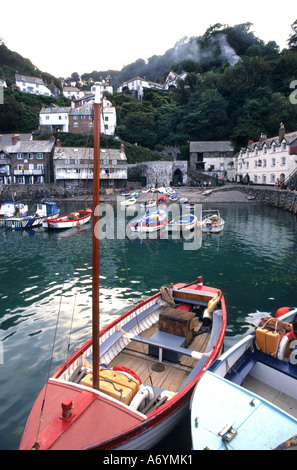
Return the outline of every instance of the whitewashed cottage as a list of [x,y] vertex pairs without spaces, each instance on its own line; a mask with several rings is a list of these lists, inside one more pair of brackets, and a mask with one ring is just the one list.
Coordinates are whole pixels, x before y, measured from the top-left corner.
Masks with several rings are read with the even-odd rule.
[[237,181],[240,182],[265,185],[288,185],[291,177],[297,172],[297,131],[289,133],[285,133],[285,126],[281,122],[279,135],[268,139],[265,134],[261,136],[258,142],[249,142],[248,146],[240,150],[237,160]]

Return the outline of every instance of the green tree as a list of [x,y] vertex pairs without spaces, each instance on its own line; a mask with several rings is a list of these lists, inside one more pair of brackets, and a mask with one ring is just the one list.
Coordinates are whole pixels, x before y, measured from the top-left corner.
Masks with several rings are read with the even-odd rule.
[[297,50],[297,20],[295,20],[293,24],[291,26],[292,31],[288,40],[288,44],[290,49],[295,50]]

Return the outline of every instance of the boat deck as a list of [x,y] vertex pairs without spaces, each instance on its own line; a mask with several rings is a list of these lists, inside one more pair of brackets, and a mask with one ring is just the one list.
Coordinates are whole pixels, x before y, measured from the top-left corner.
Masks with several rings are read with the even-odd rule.
[[277,406],[284,411],[297,418],[297,400],[283,392],[273,387],[250,375],[249,375],[243,380],[242,386],[248,390],[253,392]]
[[[107,367],[122,366],[127,367],[135,372],[145,384],[150,385],[157,389],[169,390],[176,393],[180,388],[198,361],[199,360],[182,354],[177,363],[165,360],[160,363],[158,358],[149,354],[149,345],[138,342],[132,340],[112,362]],[[188,348],[194,351],[203,352],[206,350],[210,334],[205,332],[200,334],[196,334],[193,339]],[[149,338],[158,330],[158,324],[156,324],[143,332],[142,336]]]

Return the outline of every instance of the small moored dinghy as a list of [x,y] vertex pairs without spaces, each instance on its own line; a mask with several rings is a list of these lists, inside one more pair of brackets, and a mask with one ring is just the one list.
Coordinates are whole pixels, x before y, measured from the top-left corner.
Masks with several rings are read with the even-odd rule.
[[160,209],[154,210],[156,211],[146,213],[145,215],[138,217],[129,222],[129,227],[132,232],[155,232],[167,226],[168,222],[168,216],[166,211]]
[[42,226],[47,229],[67,229],[83,225],[89,222],[91,218],[92,211],[89,207],[85,210],[78,210],[72,213],[52,219],[52,218],[47,219],[43,222]]
[[220,233],[224,228],[225,222],[220,215],[220,212],[217,210],[210,210],[208,211],[202,211],[202,231],[209,234],[214,233]]
[[190,230],[194,229],[197,224],[197,219],[196,215],[189,213],[184,215],[183,215],[172,220],[168,225],[168,231],[171,232],[179,232],[183,230]]
[[[69,358],[50,378],[34,404],[24,432],[20,448],[46,450],[66,449],[131,450],[150,449],[173,429],[188,411],[190,397],[196,383],[219,355],[223,345],[226,327],[226,310],[224,298],[220,290],[202,284],[204,280],[200,277],[192,284],[178,283],[171,288],[164,287],[157,293],[131,309],[102,329],[100,333],[100,359],[95,361],[96,356],[91,339]],[[94,388],[94,370],[99,373],[99,389]]]
[[204,375],[196,386],[191,403],[191,426],[193,449],[198,450],[206,449],[213,450],[265,450],[297,448],[297,309],[288,310],[289,312],[277,318],[267,317],[262,320],[254,333],[248,335],[232,347],[215,362]]

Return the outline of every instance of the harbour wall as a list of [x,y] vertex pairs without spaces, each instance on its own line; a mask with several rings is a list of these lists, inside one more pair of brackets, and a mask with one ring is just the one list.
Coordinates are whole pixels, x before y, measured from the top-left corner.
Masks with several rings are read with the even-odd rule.
[[248,197],[254,198],[255,202],[264,204],[278,208],[281,208],[287,211],[297,214],[297,191],[292,191],[287,189],[283,190],[279,188],[272,187],[254,186],[245,186],[237,184],[231,184],[216,190],[221,192],[230,191],[239,191],[243,193]]
[[[180,195],[188,197],[191,203],[211,202],[222,203],[229,203],[246,201],[246,198],[252,197],[256,203],[261,203],[288,211],[297,214],[297,191],[284,190],[270,186],[266,187],[253,185],[249,186],[245,186],[237,183],[229,183],[221,187],[212,188],[212,194],[208,197],[201,195],[201,188],[197,188],[185,186],[181,186],[177,190]],[[15,200],[27,202],[31,201],[35,202],[36,200],[51,196],[52,198],[57,200],[68,199],[92,200],[92,189],[78,191],[77,188],[64,188],[58,187],[54,184],[38,185],[22,185],[13,184],[9,185],[4,185],[0,187],[0,202]],[[115,199],[120,192],[115,190],[115,194],[105,195],[105,200],[107,199],[111,201]],[[140,191],[140,197],[141,201],[150,197],[149,194],[142,195]],[[244,198],[240,199],[235,196],[240,193],[244,194]]]

